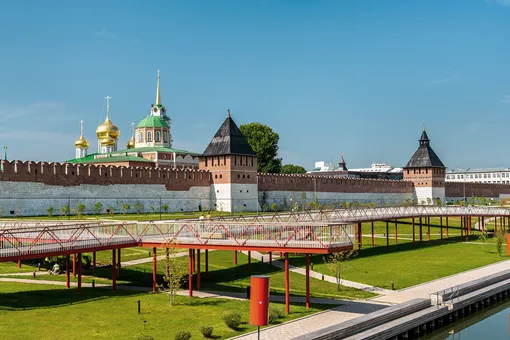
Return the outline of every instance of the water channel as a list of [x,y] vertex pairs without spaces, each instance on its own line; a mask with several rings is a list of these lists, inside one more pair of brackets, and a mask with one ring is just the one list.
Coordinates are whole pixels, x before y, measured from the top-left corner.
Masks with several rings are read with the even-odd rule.
[[510,302],[507,298],[505,301],[487,307],[465,316],[458,318],[453,322],[435,330],[419,338],[430,340],[442,340],[447,339],[452,340],[456,339],[469,340],[491,340],[510,339]]

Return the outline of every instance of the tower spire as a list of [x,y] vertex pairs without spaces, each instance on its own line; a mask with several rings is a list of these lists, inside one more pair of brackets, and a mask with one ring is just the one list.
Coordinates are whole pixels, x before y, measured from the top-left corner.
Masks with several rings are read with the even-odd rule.
[[133,122],[131,123],[132,131],[132,138],[134,138],[135,128],[135,123]]
[[83,134],[83,125],[84,121],[82,120],[78,121],[80,122],[80,135],[82,138]]
[[106,96],[105,98],[106,102],[106,109],[107,119],[109,118],[110,106],[110,102],[111,98],[110,96]]
[[156,101],[155,105],[161,105],[160,90],[160,72],[158,69],[157,74],[157,88]]

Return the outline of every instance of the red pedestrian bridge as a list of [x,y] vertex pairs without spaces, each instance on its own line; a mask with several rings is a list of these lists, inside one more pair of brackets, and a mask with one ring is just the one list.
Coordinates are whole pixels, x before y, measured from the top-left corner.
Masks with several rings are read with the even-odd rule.
[[[197,289],[200,289],[200,250],[205,250],[205,270],[208,271],[208,250],[234,250],[234,261],[237,261],[237,251],[260,251],[271,254],[277,252],[285,255],[286,298],[288,312],[288,253],[306,253],[306,277],[307,305],[309,305],[309,254],[325,254],[353,249],[355,241],[361,249],[362,243],[361,222],[386,221],[387,229],[389,221],[412,218],[414,240],[415,219],[418,218],[421,231],[423,218],[441,217],[441,239],[443,235],[442,217],[446,217],[446,229],[448,235],[448,217],[460,217],[467,236],[471,231],[471,217],[481,218],[482,224],[485,217],[499,217],[501,226],[507,228],[510,209],[498,207],[420,206],[406,207],[359,208],[249,216],[227,218],[146,222],[112,221],[61,222],[57,223],[45,222],[7,221],[0,224],[0,261],[19,261],[23,259],[42,258],[50,256],[67,255],[67,268],[71,268],[69,255],[73,254],[73,274],[78,264],[78,290],[81,286],[81,253],[93,253],[93,266],[95,270],[95,251],[112,250],[113,289],[115,289],[116,276],[120,274],[120,249],[139,246],[153,248],[153,290],[156,291],[156,248],[166,248],[175,247],[189,249],[189,291],[192,296],[193,274],[198,263],[197,280]],[[69,270],[67,270],[67,284],[69,288]]]

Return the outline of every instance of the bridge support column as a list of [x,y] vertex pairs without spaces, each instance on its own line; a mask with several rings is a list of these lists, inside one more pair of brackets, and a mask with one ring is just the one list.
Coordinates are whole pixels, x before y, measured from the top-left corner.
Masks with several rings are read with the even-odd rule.
[[20,268],[21,268],[21,260],[18,260],[17,267]]
[[288,253],[285,253],[285,298],[286,310],[286,314],[290,314],[290,308],[289,283],[289,268]]
[[389,223],[390,222],[386,221],[386,246],[389,247]]
[[422,243],[422,238],[423,240],[422,233],[422,217],[420,217],[419,220],[419,240],[421,246]]
[[166,276],[169,276],[169,248],[167,248],[169,247],[165,248],[166,261],[165,266],[165,272]]
[[117,272],[116,265],[116,252],[114,248],[112,251],[112,291],[116,292],[116,276]]
[[398,244],[398,223],[396,219],[395,218],[394,224],[395,222],[395,243]]
[[469,224],[471,221],[470,222],[470,218],[471,217],[467,216],[465,218],[465,234],[466,242],[468,241],[468,237],[470,228]]
[[362,223],[360,222],[359,221],[357,225],[358,235],[358,248],[361,249],[362,247]]
[[234,265],[237,265],[237,250],[234,250]]
[[310,292],[309,273],[309,263],[310,265],[309,253],[305,254],[306,264],[306,279],[305,283],[306,287],[306,309],[309,309],[310,307]]
[[197,262],[197,290],[200,290],[201,280],[201,268],[200,249],[198,249],[196,250],[197,254],[196,258]]
[[206,278],[208,278],[208,249],[206,249],[205,252],[205,270]]
[[415,219],[413,216],[412,221],[412,232],[413,244],[415,241]]
[[189,249],[189,272],[188,285],[189,293],[189,297],[192,297],[193,295],[193,253],[192,249]]
[[272,252],[269,252],[269,264],[272,265]]
[[156,247],[153,247],[152,255],[153,255],[153,276],[153,280],[152,291],[155,292],[156,292],[157,288],[157,253],[156,255],[157,250]]
[[376,246],[375,245],[374,227],[374,223],[375,222],[371,221],[371,233],[372,243],[372,247]]
[[80,253],[78,253],[77,257],[77,261],[78,269],[77,267],[78,273],[78,277],[77,290],[79,294],[81,292],[82,280],[82,254]]
[[440,217],[440,238],[442,241],[443,237],[443,217]]
[[95,274],[96,270],[96,252],[93,252],[92,268],[93,274]]
[[76,266],[77,262],[76,258],[76,254],[73,254],[73,277],[76,277]]
[[68,253],[66,256],[66,288],[70,289],[70,268],[70,256]]
[[485,230],[485,224],[484,217],[481,217],[481,220],[482,232],[486,231]]
[[118,269],[117,267],[118,273],[117,271],[117,276],[120,277],[121,267],[121,249],[119,249],[121,248],[117,249],[117,265]]
[[251,251],[248,251],[248,261],[249,269],[251,269]]
[[463,232],[464,224],[464,218],[462,215],[460,218],[460,233],[461,237],[464,236]]
[[430,242],[431,236],[430,221],[430,217],[427,217],[428,231],[428,239]]
[[446,237],[449,238],[449,228],[448,230],[449,223],[448,216],[445,217],[446,221]]
[[192,250],[193,254],[193,273],[196,273],[196,250],[194,249]]

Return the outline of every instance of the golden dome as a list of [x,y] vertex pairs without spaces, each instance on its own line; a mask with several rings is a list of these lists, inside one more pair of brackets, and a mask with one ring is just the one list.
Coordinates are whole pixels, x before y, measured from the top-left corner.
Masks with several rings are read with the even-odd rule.
[[101,138],[100,141],[102,146],[114,146],[115,144],[115,140],[112,138],[108,136]]
[[126,145],[127,149],[130,149],[135,148],[135,140],[133,136],[127,143]]
[[75,145],[76,148],[88,148],[89,144],[87,140],[81,135],[79,139],[76,140]]
[[112,123],[109,117],[107,117],[104,123],[100,124],[96,130],[96,134],[98,138],[98,139],[102,140],[108,137],[114,140],[114,141],[118,139],[120,135],[120,132],[117,126]]

